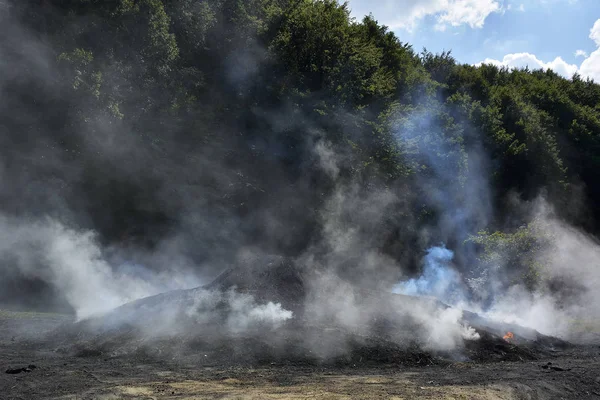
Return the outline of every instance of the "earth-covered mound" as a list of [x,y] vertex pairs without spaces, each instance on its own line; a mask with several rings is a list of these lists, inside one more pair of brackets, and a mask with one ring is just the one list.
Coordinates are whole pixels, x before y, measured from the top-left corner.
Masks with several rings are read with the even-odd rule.
[[126,304],[104,315],[61,328],[61,332],[52,336],[63,338],[57,349],[81,356],[115,357],[134,354],[144,357],[188,360],[198,365],[213,365],[237,363],[293,363],[398,364],[425,365],[458,360],[484,362],[507,360],[530,360],[550,355],[569,346],[566,342],[523,327],[492,321],[470,312],[457,310],[432,299],[350,288],[342,292],[326,289],[315,290],[314,275],[291,260],[280,257],[272,257],[267,260],[255,261],[227,270],[208,285],[194,289],[173,291],[142,299]]

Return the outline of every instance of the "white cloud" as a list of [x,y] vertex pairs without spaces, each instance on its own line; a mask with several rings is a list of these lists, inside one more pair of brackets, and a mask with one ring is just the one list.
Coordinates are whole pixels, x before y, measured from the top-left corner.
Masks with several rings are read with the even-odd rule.
[[595,42],[598,47],[600,47],[600,19],[598,19],[590,31],[590,33],[589,37]]
[[589,78],[593,79],[597,82],[600,82],[600,18],[595,23],[590,31],[589,37],[595,42],[598,48],[590,54],[588,58],[583,61],[580,68],[580,74],[585,78]]
[[600,83],[600,49],[598,49],[591,53],[589,57],[582,62],[579,72],[585,78],[590,78],[599,83]]
[[442,30],[449,26],[468,25],[473,28],[481,28],[484,24],[485,19],[492,13],[501,11],[501,6],[499,0],[384,0],[373,2],[366,0],[350,0],[350,6],[353,15],[359,19],[371,12],[379,22],[388,26],[392,29],[400,29],[413,30],[419,21],[428,16],[435,16],[437,20],[436,28]]
[[527,66],[531,69],[552,69],[557,73],[567,78],[571,78],[574,73],[578,73],[584,78],[590,78],[597,82],[600,82],[600,18],[594,24],[590,31],[589,38],[595,42],[597,49],[588,55],[584,50],[577,50],[574,55],[586,58],[578,68],[576,64],[569,64],[560,57],[556,57],[553,62],[545,62],[537,58],[534,54],[528,53],[515,53],[505,55],[501,61],[489,58],[475,65],[490,64],[512,68],[522,68]]
[[500,11],[500,6],[495,0],[457,0],[450,3],[444,11],[438,18],[438,24],[442,26],[448,25],[455,26],[466,24],[470,25],[473,28],[479,28],[483,27],[484,22],[489,14]]
[[525,11],[525,7],[523,3],[521,3],[516,9],[512,3],[508,3],[504,8],[505,11],[511,11],[515,10],[517,11],[524,12]]
[[485,64],[491,64],[499,66],[505,66],[511,68],[523,68],[528,67],[531,69],[551,69],[557,73],[568,78],[573,77],[571,76],[579,70],[576,64],[569,64],[560,57],[556,57],[553,61],[545,63],[534,55],[529,53],[515,53],[505,55],[501,61],[488,58],[476,65]]

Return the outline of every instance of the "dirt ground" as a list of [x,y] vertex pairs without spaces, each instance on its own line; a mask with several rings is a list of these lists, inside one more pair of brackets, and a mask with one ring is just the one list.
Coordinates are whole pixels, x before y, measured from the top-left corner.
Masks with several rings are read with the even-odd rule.
[[[531,361],[484,363],[457,362],[444,365],[430,365],[419,367],[385,365],[380,367],[353,365],[342,367],[275,364],[264,366],[238,365],[202,365],[177,359],[159,360],[131,356],[109,357],[98,354],[67,355],[37,343],[36,338],[68,320],[65,316],[47,314],[0,312],[0,389],[0,399],[105,399],[400,399],[559,399],[600,398],[600,346],[578,347],[556,353],[553,357]],[[20,368],[35,365],[31,371],[14,374],[3,373],[9,368]]]

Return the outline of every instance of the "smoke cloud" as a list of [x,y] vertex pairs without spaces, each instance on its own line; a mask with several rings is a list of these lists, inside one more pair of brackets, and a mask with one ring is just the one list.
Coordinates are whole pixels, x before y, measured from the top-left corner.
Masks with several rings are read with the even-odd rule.
[[[408,295],[431,296],[455,307],[473,311],[492,319],[536,329],[543,333],[577,341],[597,340],[598,297],[598,241],[559,219],[542,192],[536,200],[528,203],[512,198],[514,214],[508,216],[527,221],[528,229],[522,228],[492,253],[488,253],[469,239],[488,226],[495,219],[490,199],[489,159],[477,137],[458,138],[448,134],[436,120],[436,116],[447,111],[430,106],[427,110],[401,116],[396,127],[399,142],[405,149],[415,168],[427,168],[417,183],[422,189],[424,202],[434,207],[438,213],[435,227],[425,228],[424,235],[429,240],[451,241],[453,248],[431,246],[423,256],[422,270],[416,277],[400,279],[390,291]],[[535,280],[535,287],[526,287],[525,280],[531,278]]]
[[454,255],[453,252],[444,247],[433,247],[427,251],[427,254],[424,259],[424,266],[422,276],[397,284],[393,289],[393,293],[401,293],[406,295],[423,296],[433,296],[443,301],[455,303],[449,300],[452,296],[452,292],[456,290],[456,286],[461,284],[461,279],[457,272],[452,269],[449,264],[452,260]]
[[551,206],[543,199],[539,199],[532,205],[532,217],[545,241],[544,245],[534,252],[535,259],[539,266],[540,283],[536,290],[532,292],[521,285],[514,285],[503,293],[497,293],[495,304],[488,310],[488,315],[500,320],[515,322],[525,326],[537,329],[542,332],[579,342],[589,342],[598,340],[599,327],[597,322],[600,315],[599,299],[597,287],[600,282],[600,273],[598,267],[600,248],[598,240],[559,219],[553,211]]
[[191,278],[180,265],[166,265],[161,272],[154,272],[135,262],[111,263],[99,245],[93,231],[79,231],[69,228],[57,221],[51,219],[29,222],[18,219],[1,216],[0,221],[0,257],[4,265],[12,265],[11,269],[5,271],[6,275],[19,274],[24,278],[39,279],[55,287],[75,311],[77,318],[84,318],[113,309],[129,301],[170,290],[199,286],[200,282]]

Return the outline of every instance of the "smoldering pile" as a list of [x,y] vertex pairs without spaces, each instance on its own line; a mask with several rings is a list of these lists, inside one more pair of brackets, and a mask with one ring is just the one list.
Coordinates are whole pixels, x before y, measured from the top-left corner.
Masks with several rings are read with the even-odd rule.
[[92,356],[107,357],[132,356],[189,361],[199,365],[219,365],[237,363],[271,363],[316,364],[327,363],[356,365],[389,364],[428,365],[458,360],[483,362],[506,360],[531,360],[566,347],[567,343],[526,328],[490,321],[476,314],[452,308],[440,302],[429,298],[362,290],[343,287],[343,296],[325,284],[316,285],[313,272],[286,258],[274,257],[229,269],[208,285],[194,289],[173,291],[128,303],[102,316],[87,319],[62,328],[51,336],[61,339],[58,349],[81,357]]

